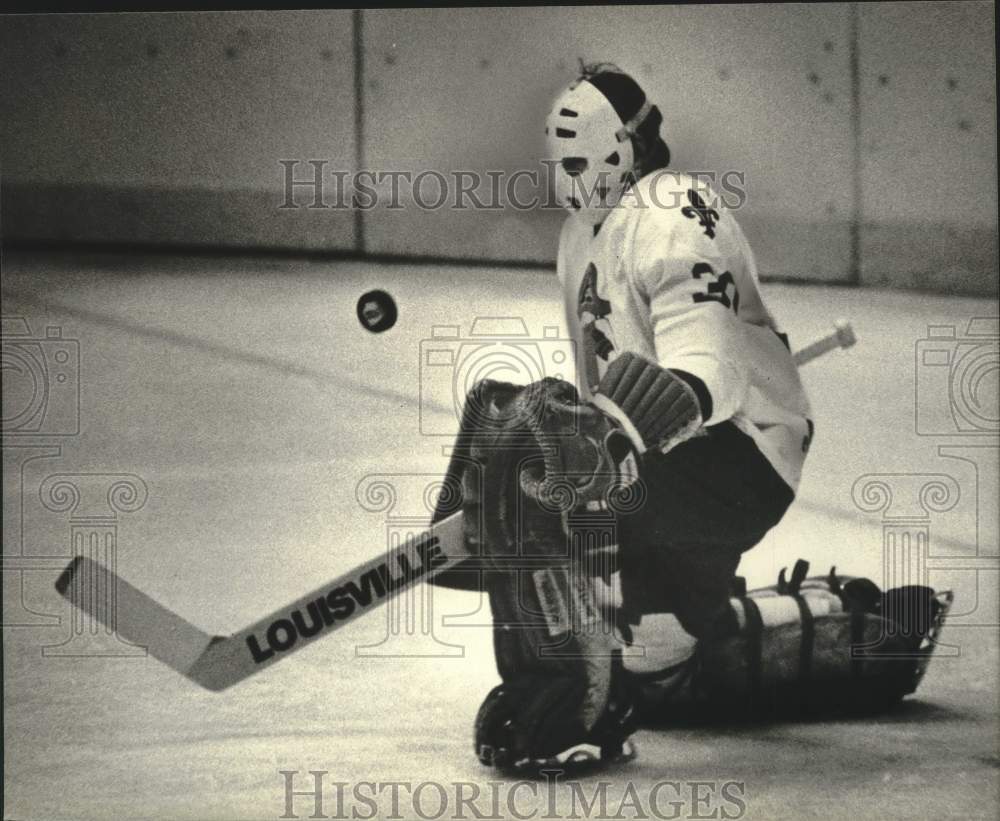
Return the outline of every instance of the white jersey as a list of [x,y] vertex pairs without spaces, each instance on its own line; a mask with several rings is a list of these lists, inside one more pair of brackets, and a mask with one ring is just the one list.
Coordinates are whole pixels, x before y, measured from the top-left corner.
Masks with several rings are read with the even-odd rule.
[[557,269],[563,292],[567,321],[577,345],[577,384],[583,396],[591,396],[610,361],[623,351],[631,351],[665,367],[691,373],[703,381],[713,401],[708,426],[730,420],[750,436],[786,483],[796,491],[812,431],[809,404],[787,344],[762,300],[753,252],[733,215],[718,203],[709,189],[686,175],[670,171],[651,173],[639,181],[606,218],[595,237],[593,226],[568,216],[560,236]]

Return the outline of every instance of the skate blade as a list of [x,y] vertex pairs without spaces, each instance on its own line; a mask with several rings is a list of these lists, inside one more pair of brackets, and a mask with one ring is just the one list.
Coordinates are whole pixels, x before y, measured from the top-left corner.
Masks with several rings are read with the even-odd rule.
[[544,777],[547,773],[558,772],[565,774],[576,774],[627,762],[636,758],[637,751],[633,742],[628,738],[617,748],[612,750],[604,749],[596,745],[585,743],[573,746],[553,756],[542,758],[525,758],[513,763],[509,769],[520,775],[528,775],[533,774],[537,777]]

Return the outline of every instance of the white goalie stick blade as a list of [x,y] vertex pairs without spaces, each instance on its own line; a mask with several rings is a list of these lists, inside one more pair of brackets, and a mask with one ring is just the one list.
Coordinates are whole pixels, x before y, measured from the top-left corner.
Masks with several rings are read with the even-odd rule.
[[[443,572],[467,557],[461,512],[456,512],[394,548],[362,564],[229,637],[209,635],[96,562],[78,555],[60,575],[55,588],[70,602],[133,644],[144,646],[153,657],[213,692],[224,690],[371,611],[409,587]],[[105,595],[113,596],[112,604],[102,600]]]

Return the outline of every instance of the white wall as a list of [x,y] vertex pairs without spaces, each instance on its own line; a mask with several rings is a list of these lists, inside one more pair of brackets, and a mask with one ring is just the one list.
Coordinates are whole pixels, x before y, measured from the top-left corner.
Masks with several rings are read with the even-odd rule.
[[[553,260],[558,212],[380,209],[364,213],[360,234],[349,210],[283,210],[280,159],[325,159],[333,169],[354,170],[359,152],[365,167],[378,170],[505,171],[536,167],[542,146],[542,118],[555,91],[571,78],[578,58],[612,60],[635,73],[662,111],[675,166],[684,170],[745,172],[748,198],[740,214],[766,275],[844,281],[858,271],[864,281],[987,293],[996,292],[996,116],[993,6],[986,2],[947,3],[383,10],[361,12],[361,31],[354,31],[350,11],[202,13],[0,18],[0,156],[2,160],[3,228],[6,238],[256,246],[544,262]],[[355,43],[360,43],[363,73],[355,75]],[[857,98],[853,96],[852,48],[857,57]]]
[[0,17],[0,66],[3,176],[5,188],[13,186],[19,196],[5,208],[5,235],[96,240],[353,247],[352,221],[348,213],[281,212],[281,158],[323,157],[349,167],[355,156],[353,66],[350,11],[66,15]]
[[997,287],[997,193],[995,33],[993,4],[956,2],[861,5],[859,54],[861,59],[861,142],[859,159],[863,181],[862,280],[867,282],[974,291]]
[[[374,166],[402,159],[426,167],[513,170],[537,165],[542,148],[543,120],[555,91],[574,77],[578,58],[612,60],[634,74],[664,114],[664,133],[674,155],[674,166],[683,170],[746,172],[748,203],[742,218],[755,243],[764,271],[787,276],[831,279],[846,276],[850,260],[847,222],[851,213],[849,99],[848,60],[848,5],[793,6],[748,6],[588,8],[470,9],[381,10],[365,14],[367,85],[366,153]],[[551,259],[558,215],[472,213],[404,211],[375,213],[366,225],[372,248],[397,252],[478,255],[523,259]],[[819,86],[808,80],[811,71],[823,78]]]

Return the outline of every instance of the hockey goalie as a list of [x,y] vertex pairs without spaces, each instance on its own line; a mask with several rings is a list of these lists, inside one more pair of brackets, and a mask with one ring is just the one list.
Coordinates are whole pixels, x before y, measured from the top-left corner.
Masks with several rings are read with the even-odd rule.
[[[474,727],[476,753],[483,763],[513,771],[607,763],[633,754],[629,738],[639,724],[685,702],[751,715],[790,705],[821,709],[826,702],[885,705],[916,689],[950,599],[923,586],[881,591],[871,581],[838,576],[810,577],[803,561],[773,588],[745,593],[735,573],[742,557],[779,522],[794,499],[814,432],[808,401],[786,339],[762,300],[754,257],[739,224],[707,186],[669,168],[670,152],[660,135],[661,115],[632,78],[611,64],[588,67],[556,100],[545,126],[558,203],[569,211],[559,239],[558,269],[567,320],[577,344],[577,385],[549,378],[525,387],[484,380],[469,395],[449,474],[460,483],[465,539],[478,562],[440,575],[434,583],[486,589],[493,615],[495,652],[501,683],[485,696]],[[670,662],[651,670],[649,656],[634,662],[635,636],[649,619],[669,613],[659,643],[671,645]]]
[[[632,756],[633,730],[672,713],[745,716],[888,705],[917,689],[952,601],[949,593],[914,585],[882,591],[870,580],[830,574],[813,576],[801,560],[771,588],[747,592],[736,574],[742,556],[779,523],[795,497],[815,428],[789,343],[762,301],[754,257],[740,226],[707,185],[669,168],[670,153],[659,133],[662,117],[633,79],[612,65],[590,66],[558,97],[545,125],[557,201],[569,212],[559,239],[558,270],[567,322],[576,340],[576,384],[550,377],[523,387],[484,379],[470,391],[432,527],[228,636],[209,635],[84,554],[77,554],[55,582],[61,595],[131,642],[211,691],[222,691],[377,608],[407,586],[424,580],[488,593],[500,684],[487,694],[475,718],[474,751],[484,764],[522,772],[600,765]],[[797,353],[800,362],[828,347],[822,339]]]

